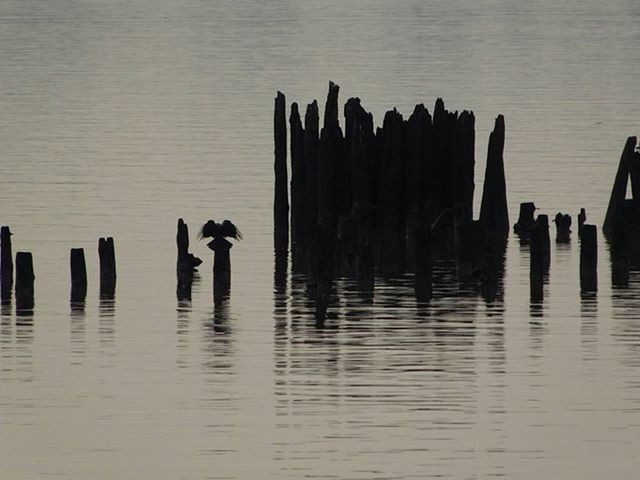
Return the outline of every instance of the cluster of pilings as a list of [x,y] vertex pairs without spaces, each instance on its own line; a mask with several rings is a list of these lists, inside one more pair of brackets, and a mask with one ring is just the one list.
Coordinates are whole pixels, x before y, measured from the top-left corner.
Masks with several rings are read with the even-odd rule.
[[289,120],[291,167],[290,198],[287,161],[287,128],[285,96],[279,91],[275,99],[274,126],[275,155],[274,240],[277,257],[287,250],[291,232],[292,271],[307,273],[315,294],[319,317],[323,316],[332,277],[337,274],[355,275],[360,289],[373,289],[375,271],[383,273],[414,272],[418,299],[427,301],[431,295],[431,270],[433,261],[440,258],[455,260],[460,281],[494,283],[506,244],[509,228],[503,155],[505,132],[504,118],[499,114],[490,137],[479,220],[473,220],[475,149],[475,117],[472,111],[452,112],[447,110],[441,98],[437,100],[432,114],[420,103],[407,120],[394,108],[386,113],[381,127],[375,128],[372,114],[366,111],[358,98],[349,98],[344,107],[344,132],[338,118],[338,86],[330,81],[322,126],[316,100],[307,105],[303,126],[297,103],[291,105]]
[[[14,280],[14,265],[12,253],[12,234],[8,226],[2,226],[0,230],[0,280],[1,300],[4,305],[11,303],[12,297],[15,290],[16,313],[24,313],[34,310],[34,287],[35,277],[32,252],[17,252],[15,256],[15,284]],[[116,267],[114,241],[112,237],[98,239],[98,252],[100,264],[100,296],[106,298],[111,298],[115,295],[116,279]],[[75,306],[83,304],[86,298],[87,290],[87,276],[84,249],[80,248],[71,248],[70,253],[70,274],[71,280],[70,303]]]

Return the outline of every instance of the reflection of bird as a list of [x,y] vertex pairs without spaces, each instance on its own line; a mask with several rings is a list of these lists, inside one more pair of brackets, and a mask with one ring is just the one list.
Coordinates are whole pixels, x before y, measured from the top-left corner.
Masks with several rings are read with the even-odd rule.
[[236,226],[228,220],[225,220],[221,223],[217,223],[212,220],[208,220],[201,228],[198,234],[198,239],[209,238],[226,238],[224,237],[232,238],[236,240],[242,240],[243,236]]

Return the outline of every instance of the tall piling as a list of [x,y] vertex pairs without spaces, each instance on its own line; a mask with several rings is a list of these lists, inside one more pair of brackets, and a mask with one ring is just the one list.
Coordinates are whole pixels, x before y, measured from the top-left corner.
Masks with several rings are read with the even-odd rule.
[[98,250],[100,266],[100,294],[107,297],[113,296],[115,292],[116,280],[116,266],[114,242],[112,237],[107,237],[105,238],[100,238],[98,244]]
[[[620,208],[626,197],[628,182],[631,168],[637,170],[636,166],[631,167],[635,157],[634,152],[637,141],[636,137],[632,136],[627,139],[620,159],[613,186],[604,222],[602,227],[606,236],[609,236],[612,232],[614,222],[619,213]],[[635,197],[636,191],[640,188],[640,184],[634,188],[632,184],[632,189]],[[635,201],[640,201],[640,198],[636,198]]]
[[177,224],[176,244],[177,246],[177,253],[176,274],[177,280],[176,293],[178,300],[191,300],[191,289],[193,281],[193,273],[198,259],[189,253],[189,239],[188,226],[180,217]]
[[580,254],[580,279],[581,291],[584,293],[597,291],[597,230],[595,225],[584,224],[582,232]]
[[548,229],[543,222],[536,222],[530,232],[530,289],[530,299],[531,303],[539,303],[543,301],[544,278],[547,270],[548,262],[547,264],[546,246],[548,235]]
[[11,237],[12,235],[8,226],[2,226],[0,230],[0,285],[1,293],[0,297],[2,301],[10,300],[13,286],[13,263]]
[[274,164],[275,181],[274,196],[274,244],[276,249],[287,249],[289,236],[289,211],[288,188],[287,156],[286,107],[284,93],[278,92],[275,99],[274,118],[274,153],[275,157]]
[[31,310],[34,306],[34,279],[35,279],[32,254],[29,252],[17,252],[15,261],[16,273],[15,287],[16,311]]
[[578,234],[580,238],[582,235],[582,228],[586,221],[587,217],[585,208],[581,208],[579,213],[578,216]]
[[83,248],[72,248],[70,251],[70,263],[71,285],[70,301],[73,303],[80,303],[85,301],[87,290],[87,277],[85,256]]
[[610,244],[611,269],[612,279],[612,286],[625,287],[629,284],[630,256],[630,248],[629,225],[625,218],[616,218],[611,235]]
[[289,120],[290,128],[291,183],[290,182],[291,204],[291,235],[293,264],[298,265],[304,254],[303,248],[304,244],[304,233],[305,209],[304,205],[306,190],[306,177],[304,151],[304,138],[305,134],[300,115],[297,102],[291,103],[291,112]]
[[481,206],[480,221],[491,240],[489,244],[502,249],[506,243],[506,239],[510,228],[508,214],[503,154],[505,138],[505,124],[503,115],[498,115],[495,121],[494,129],[490,134]]

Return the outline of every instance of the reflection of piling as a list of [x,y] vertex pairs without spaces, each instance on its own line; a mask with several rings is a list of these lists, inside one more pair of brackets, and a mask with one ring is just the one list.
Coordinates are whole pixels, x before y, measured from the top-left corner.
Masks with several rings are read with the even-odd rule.
[[481,208],[479,219],[484,228],[489,240],[488,244],[495,248],[502,250],[506,242],[510,226],[509,224],[503,154],[505,137],[505,125],[503,115],[496,117],[494,129],[490,134]]
[[0,273],[1,299],[4,301],[10,299],[13,286],[13,264],[11,240],[11,235],[12,235],[8,226],[2,226],[0,230]]
[[230,292],[231,280],[230,255],[230,250],[234,244],[223,238],[216,238],[206,245],[214,252],[213,281],[214,295],[214,302],[221,300],[227,296]]
[[415,268],[414,286],[416,298],[419,303],[428,302],[432,297],[432,264],[431,247],[430,228],[428,224],[420,222],[414,232],[415,242],[414,246]]
[[116,267],[114,242],[112,237],[108,237],[99,239],[98,249],[100,265],[100,294],[108,296],[115,294],[116,278]]
[[629,228],[628,223],[625,219],[619,218],[615,220],[612,232],[610,243],[611,269],[612,275],[612,284],[615,286],[627,286],[629,282],[630,254],[629,249]]
[[572,220],[570,215],[558,212],[554,218],[554,222],[556,226],[556,243],[570,243],[570,237]]
[[584,224],[582,233],[580,255],[580,283],[582,292],[593,292],[597,291],[597,231],[595,225]]
[[28,310],[33,309],[34,303],[34,281],[35,277],[34,272],[32,254],[29,252],[17,252],[15,265],[16,269],[15,294],[16,298],[16,310]]
[[274,122],[274,140],[275,146],[274,150],[275,156],[274,166],[275,178],[274,205],[274,240],[276,248],[288,248],[289,224],[289,210],[288,191],[287,154],[286,113],[285,96],[279,91],[275,99]]
[[87,278],[86,265],[84,251],[82,248],[72,248],[70,252],[71,291],[70,298],[71,303],[82,302],[85,300],[87,291]]

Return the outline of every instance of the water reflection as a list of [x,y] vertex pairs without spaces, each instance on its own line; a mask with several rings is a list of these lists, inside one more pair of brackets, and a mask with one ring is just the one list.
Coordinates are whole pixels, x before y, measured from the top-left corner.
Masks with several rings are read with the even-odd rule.
[[624,354],[621,360],[625,365],[632,367],[640,367],[640,271],[632,271],[630,275],[629,284],[629,288],[615,288],[612,292],[612,303],[613,323],[611,331],[611,335],[618,345],[624,347]]
[[70,326],[71,352],[72,356],[84,357],[85,353],[86,335],[86,322],[85,301],[71,302],[70,304]]
[[115,333],[115,295],[109,294],[101,294],[99,298],[99,305],[98,326],[99,340],[101,344],[106,345],[113,344]]
[[581,337],[582,357],[583,361],[592,361],[597,359],[598,309],[598,297],[595,292],[581,293],[580,311],[581,321]]

